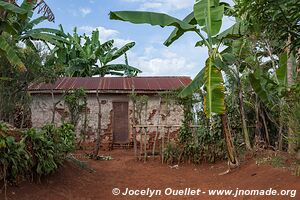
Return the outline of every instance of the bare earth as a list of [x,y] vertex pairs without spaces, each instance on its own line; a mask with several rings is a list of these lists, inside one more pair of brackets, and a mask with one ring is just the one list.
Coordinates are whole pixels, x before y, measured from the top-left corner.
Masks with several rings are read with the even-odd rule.
[[[178,169],[171,169],[168,165],[160,163],[158,159],[154,161],[152,160],[146,163],[138,162],[134,160],[132,151],[124,150],[115,150],[105,155],[110,155],[115,159],[110,161],[95,161],[89,160],[91,167],[97,171],[92,173],[68,162],[55,174],[43,180],[41,184],[24,182],[17,187],[10,187],[8,190],[8,197],[12,200],[97,200],[130,199],[263,199],[292,199],[288,196],[242,196],[235,198],[232,196],[211,196],[202,193],[198,196],[168,196],[164,195],[165,188],[180,189],[190,188],[193,189],[201,189],[201,191],[207,191],[210,189],[264,189],[266,190],[272,188],[278,190],[286,189],[300,191],[300,177],[291,176],[291,172],[281,169],[275,169],[270,166],[257,166],[253,160],[245,161],[240,168],[229,174],[221,176],[217,175],[228,168],[225,162],[214,164],[206,164],[195,166],[190,164],[180,165]],[[113,188],[119,188],[123,193],[126,188],[135,189],[156,189],[162,191],[162,195],[150,198],[146,196],[125,196],[121,195],[115,196],[111,193]],[[297,194],[294,199],[300,199],[300,194]],[[0,199],[5,199],[2,192]]]

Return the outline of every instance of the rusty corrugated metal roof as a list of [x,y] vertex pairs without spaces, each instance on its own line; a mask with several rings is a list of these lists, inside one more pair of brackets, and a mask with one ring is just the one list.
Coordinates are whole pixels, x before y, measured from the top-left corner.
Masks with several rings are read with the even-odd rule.
[[89,91],[101,90],[114,91],[116,90],[121,91],[132,91],[133,89],[136,91],[163,91],[172,90],[187,86],[191,81],[191,77],[181,76],[158,76],[154,77],[71,77],[59,78],[54,84],[40,83],[35,83],[29,86],[29,91],[35,92],[52,90],[56,91],[69,90],[82,88]]

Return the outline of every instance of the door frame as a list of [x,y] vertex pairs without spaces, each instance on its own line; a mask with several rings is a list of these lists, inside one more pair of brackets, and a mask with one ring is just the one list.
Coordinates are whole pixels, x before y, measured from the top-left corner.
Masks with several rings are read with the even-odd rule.
[[127,137],[127,141],[125,142],[120,143],[120,144],[125,143],[125,144],[130,142],[130,138],[129,140],[130,134],[130,122],[129,118],[130,120],[129,105],[129,101],[127,100],[116,100],[112,101],[112,112],[113,110],[112,115],[112,141],[113,145],[115,143],[114,138],[114,129],[115,125],[114,124],[114,117],[115,113],[113,105],[115,103],[126,103],[127,105],[127,116],[128,122],[128,126],[127,130],[128,128]]

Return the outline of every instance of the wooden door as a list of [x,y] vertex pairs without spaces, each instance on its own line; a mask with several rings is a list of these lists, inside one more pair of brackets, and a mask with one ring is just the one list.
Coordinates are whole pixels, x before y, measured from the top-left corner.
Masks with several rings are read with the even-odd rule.
[[116,143],[128,143],[128,119],[128,102],[113,102],[113,142]]

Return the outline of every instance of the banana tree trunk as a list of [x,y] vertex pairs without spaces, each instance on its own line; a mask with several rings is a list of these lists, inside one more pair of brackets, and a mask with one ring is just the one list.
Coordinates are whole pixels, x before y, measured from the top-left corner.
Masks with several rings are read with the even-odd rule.
[[293,75],[293,58],[292,53],[290,49],[291,41],[291,35],[289,35],[288,42],[288,47],[287,52],[288,56],[287,65],[287,80],[288,86],[292,86],[290,85],[294,84]]
[[[288,56],[287,65],[287,79],[288,87],[289,87],[294,84],[293,75],[293,63],[294,59],[291,51],[290,46],[292,42],[291,39],[291,35],[289,35],[288,40],[288,47],[287,52]],[[288,153],[292,154],[296,153],[296,145],[294,140],[295,136],[295,134],[292,128],[291,129],[292,119],[289,119],[288,128],[288,136],[289,140],[288,141]]]
[[221,118],[223,129],[223,133],[224,135],[227,148],[228,157],[230,165],[231,166],[236,166],[238,165],[238,161],[237,156],[233,142],[231,133],[229,128],[227,115],[222,113]]
[[269,146],[270,144],[270,140],[269,133],[266,120],[265,116],[265,112],[264,114],[263,110],[261,110],[261,113],[260,113],[263,124],[264,129],[265,133],[265,140],[267,145]]
[[278,135],[279,133],[278,144],[278,150],[281,151],[283,150],[282,146],[283,148],[283,132],[282,134],[283,127],[282,118],[280,115],[280,119],[278,120],[280,120],[279,125],[279,131]]
[[245,144],[246,144],[246,148],[247,150],[251,150],[252,149],[251,146],[249,135],[247,127],[246,117],[245,114],[244,105],[243,94],[242,87],[239,79],[239,91],[238,89],[239,95],[239,105],[241,117],[242,124],[242,128],[244,136]]

